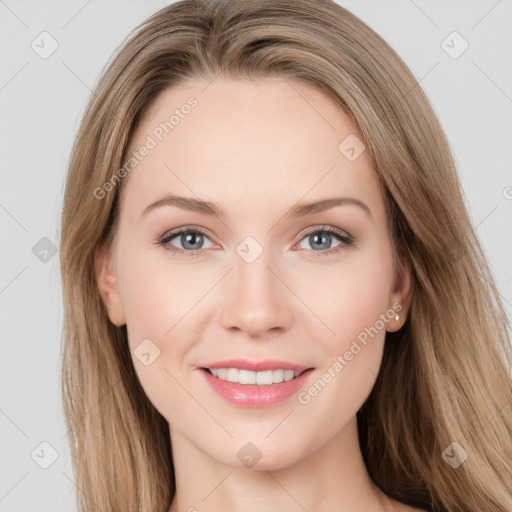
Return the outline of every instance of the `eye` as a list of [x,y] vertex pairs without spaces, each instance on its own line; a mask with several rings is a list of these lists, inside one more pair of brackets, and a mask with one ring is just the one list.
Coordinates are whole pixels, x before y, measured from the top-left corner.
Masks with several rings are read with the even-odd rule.
[[[331,226],[322,226],[322,227],[306,234],[299,244],[299,246],[305,248],[301,245],[304,241],[313,248],[312,250],[315,256],[326,255],[330,255],[338,252],[352,245],[353,241],[352,237],[338,229]],[[335,246],[333,250],[329,250],[333,241],[333,238],[338,240],[339,243]]]
[[[213,245],[207,234],[202,229],[196,228],[186,227],[164,233],[158,240],[157,243],[173,253],[189,257],[198,257],[201,253],[201,249],[211,248]],[[313,248],[309,250],[312,256],[327,256],[335,254],[347,248],[353,244],[353,238],[345,232],[331,226],[322,226],[307,233],[301,240],[297,246],[303,248],[304,241]],[[205,240],[209,241],[210,245],[206,247],[204,245]],[[331,248],[333,240],[339,243]]]
[[[200,249],[204,249],[204,241],[209,239],[205,232],[196,228],[185,228],[166,233],[159,239],[158,243],[168,250],[172,252],[187,256],[194,257],[199,256]],[[177,247],[170,242],[176,239],[179,246]]]

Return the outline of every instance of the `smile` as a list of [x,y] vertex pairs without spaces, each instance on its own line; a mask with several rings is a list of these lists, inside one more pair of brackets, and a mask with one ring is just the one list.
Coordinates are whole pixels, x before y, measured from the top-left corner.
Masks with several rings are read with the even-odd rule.
[[282,361],[265,361],[257,362],[238,359],[234,360],[211,363],[197,368],[204,377],[210,389],[229,403],[241,407],[259,408],[272,406],[284,401],[294,395],[306,384],[314,370],[314,368]]
[[254,384],[266,386],[289,381],[299,376],[303,372],[289,369],[285,370],[281,369],[262,371],[256,371],[234,368],[217,368],[213,369],[205,368],[209,373],[220,380],[238,383],[244,385],[254,385]]

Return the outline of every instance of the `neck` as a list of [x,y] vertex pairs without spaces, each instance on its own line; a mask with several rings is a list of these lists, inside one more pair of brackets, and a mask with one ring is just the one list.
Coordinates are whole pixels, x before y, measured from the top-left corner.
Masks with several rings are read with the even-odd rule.
[[328,443],[312,453],[300,454],[292,464],[281,467],[278,460],[272,461],[268,469],[258,469],[258,463],[251,468],[236,467],[219,462],[191,443],[179,432],[171,427],[170,431],[175,472],[176,492],[169,512],[196,512],[200,510],[231,512],[242,510],[246,512],[279,512],[286,510],[325,512],[335,510],[339,512],[383,512],[389,509],[391,501],[372,482],[366,469],[359,446],[356,417]]

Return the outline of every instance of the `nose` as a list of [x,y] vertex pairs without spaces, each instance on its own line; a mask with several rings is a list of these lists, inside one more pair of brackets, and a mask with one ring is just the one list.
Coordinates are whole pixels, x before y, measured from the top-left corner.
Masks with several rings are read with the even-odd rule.
[[234,331],[242,331],[251,337],[264,337],[270,333],[276,334],[289,328],[293,320],[293,293],[286,285],[286,279],[277,268],[266,250],[259,257],[250,264],[236,254],[234,256],[234,268],[228,277],[225,284],[225,299],[222,303],[220,319],[223,328]]

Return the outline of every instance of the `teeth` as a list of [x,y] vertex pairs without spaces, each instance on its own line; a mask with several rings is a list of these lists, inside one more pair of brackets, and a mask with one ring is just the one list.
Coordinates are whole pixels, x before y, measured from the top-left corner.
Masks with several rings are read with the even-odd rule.
[[265,385],[270,385],[280,383],[291,380],[301,374],[301,371],[297,371],[280,369],[257,372],[243,369],[231,368],[219,368],[217,369],[210,369],[212,375],[222,380],[248,385],[250,384]]

